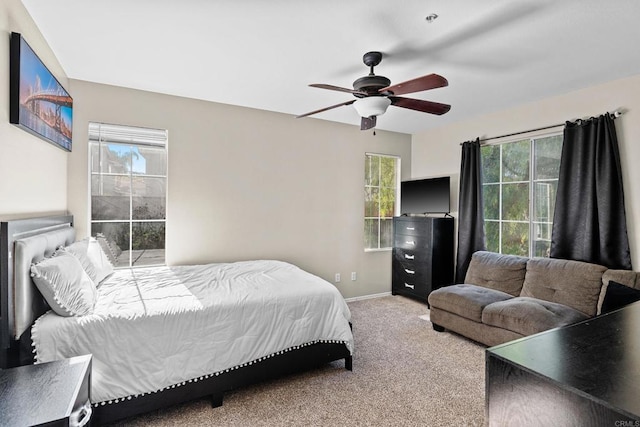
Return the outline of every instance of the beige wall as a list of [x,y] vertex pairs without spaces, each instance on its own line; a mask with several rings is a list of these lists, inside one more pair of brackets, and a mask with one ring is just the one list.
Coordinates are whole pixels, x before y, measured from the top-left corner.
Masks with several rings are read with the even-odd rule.
[[0,4],[0,215],[31,214],[42,212],[65,211],[67,207],[67,152],[60,149],[24,131],[9,123],[9,41],[11,32],[21,33],[31,47],[64,87],[69,89],[67,78],[51,50],[19,0],[3,0]]
[[[461,141],[525,130],[580,117],[596,115],[622,107],[628,111],[617,122],[626,195],[626,210],[634,268],[640,268],[640,233],[635,225],[640,216],[640,171],[632,160],[640,158],[640,75],[485,115],[411,136],[388,132],[362,132],[356,127],[313,119],[294,120],[291,116],[73,80],[69,81],[54,55],[19,0],[4,0],[0,5],[0,26],[5,40],[0,42],[0,100],[0,166],[0,215],[70,210],[75,216],[80,238],[88,234],[87,123],[93,121],[169,129],[169,175],[167,239],[167,259],[170,264],[265,258],[276,258],[290,261],[333,282],[334,273],[341,273],[343,281],[337,285],[346,298],[390,291],[390,252],[365,253],[362,248],[363,176],[364,152],[373,152],[399,155],[403,160],[402,179],[452,175],[452,210],[455,217]],[[9,32],[20,32],[74,98],[74,152],[68,153],[8,123]],[[358,281],[350,282],[350,272],[358,272]]]
[[[626,110],[626,113],[615,122],[619,143],[625,195],[627,222],[633,267],[640,270],[640,230],[637,225],[640,221],[640,168],[636,165],[640,155],[640,75],[619,80],[516,107],[508,110],[496,112],[412,136],[412,175],[417,176],[426,176],[452,174],[459,175],[460,161],[460,143],[478,137],[488,137],[502,135],[564,122],[572,119],[593,116],[618,109]],[[457,199],[457,186],[453,191]],[[562,132],[562,126],[554,130]],[[523,136],[503,140],[515,140]]]
[[[167,129],[169,133],[169,150],[167,230],[167,262],[171,264],[217,262],[261,258],[271,258],[289,261],[332,282],[336,273],[341,273],[342,282],[336,285],[346,298],[390,291],[391,252],[365,253],[363,249],[363,213],[364,153],[371,152],[400,155],[403,160],[403,178],[410,177],[410,135],[378,131],[375,137],[371,132],[361,132],[358,127],[308,118],[295,120],[292,116],[80,81],[70,80],[75,104],[74,131],[74,150],[69,161],[69,210],[74,214],[81,238],[88,233],[88,181],[87,123],[91,121]],[[349,279],[353,270],[359,278],[354,283]]]

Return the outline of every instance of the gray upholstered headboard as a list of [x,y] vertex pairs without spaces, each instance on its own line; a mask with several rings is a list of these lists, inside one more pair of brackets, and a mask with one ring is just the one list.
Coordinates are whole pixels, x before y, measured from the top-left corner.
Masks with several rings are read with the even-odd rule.
[[50,256],[58,246],[71,244],[75,239],[75,231],[73,227],[73,216],[66,214],[27,218],[8,218],[0,221],[0,349],[9,348],[12,340],[17,340],[48,307],[30,278],[30,266],[32,262],[36,262],[45,257]]
[[56,249],[61,246],[67,246],[75,241],[75,229],[70,226],[15,241],[14,288],[14,322],[13,339],[19,339],[23,332],[30,328],[34,321],[49,308],[32,280],[30,273],[31,264],[51,256]]

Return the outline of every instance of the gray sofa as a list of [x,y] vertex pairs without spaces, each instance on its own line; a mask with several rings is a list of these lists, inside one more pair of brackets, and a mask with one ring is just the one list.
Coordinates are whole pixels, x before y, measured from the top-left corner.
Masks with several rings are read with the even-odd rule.
[[600,314],[599,309],[603,302],[609,281],[614,281],[630,288],[640,287],[639,273],[626,270],[612,270],[600,265],[568,260],[545,258],[530,258],[480,251],[473,254],[465,279],[465,283],[448,286],[435,290],[429,295],[430,317],[434,329],[438,331],[449,330],[489,346],[496,345],[556,327],[568,325]]

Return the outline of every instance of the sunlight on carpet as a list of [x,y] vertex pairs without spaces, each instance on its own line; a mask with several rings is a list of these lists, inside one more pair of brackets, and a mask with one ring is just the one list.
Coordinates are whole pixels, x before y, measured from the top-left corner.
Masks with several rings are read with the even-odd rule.
[[131,419],[116,425],[149,426],[330,426],[442,426],[446,425],[479,426],[484,425],[484,347],[451,333],[438,333],[432,330],[427,305],[398,295],[350,302],[355,342],[352,372],[345,370],[343,361],[334,362],[318,369],[239,389],[225,394],[223,407],[212,408],[206,398],[160,410]]
[[428,313],[420,316],[418,316],[418,317],[423,320],[431,322],[430,321],[430,314]]

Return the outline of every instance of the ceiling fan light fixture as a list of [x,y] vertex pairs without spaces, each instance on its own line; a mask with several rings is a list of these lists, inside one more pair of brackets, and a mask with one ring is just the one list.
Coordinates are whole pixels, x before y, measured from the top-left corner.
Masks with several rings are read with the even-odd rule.
[[358,114],[362,117],[368,118],[369,117],[376,116],[384,114],[391,103],[391,101],[388,97],[382,96],[368,96],[370,97],[361,98],[355,101],[353,105]]

